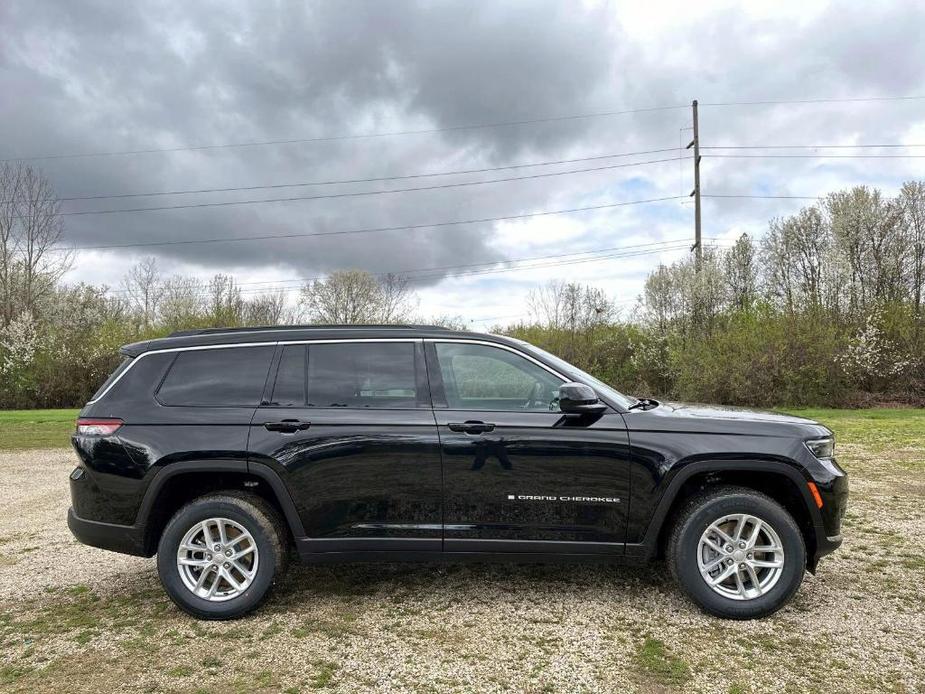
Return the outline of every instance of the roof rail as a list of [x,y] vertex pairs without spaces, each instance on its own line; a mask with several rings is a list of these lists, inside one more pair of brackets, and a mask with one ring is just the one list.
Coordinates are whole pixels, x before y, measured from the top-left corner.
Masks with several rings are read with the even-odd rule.
[[172,333],[167,337],[178,337],[213,334],[298,330],[367,329],[391,329],[400,330],[404,329],[423,330],[451,330],[443,326],[412,324],[308,324],[304,325],[283,325],[265,326],[209,328],[180,330]]

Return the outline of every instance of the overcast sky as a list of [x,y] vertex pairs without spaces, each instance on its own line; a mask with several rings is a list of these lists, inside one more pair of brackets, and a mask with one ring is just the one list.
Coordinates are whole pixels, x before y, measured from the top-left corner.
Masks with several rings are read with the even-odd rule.
[[[511,216],[687,195],[692,186],[691,163],[675,161],[690,136],[690,100],[703,103],[925,96],[925,4],[920,2],[834,3],[791,2],[663,3],[324,1],[314,2],[118,2],[10,0],[0,4],[0,158],[55,156],[35,160],[63,198],[377,178],[500,167],[649,151],[635,156],[406,180],[65,202],[62,210],[72,212],[326,195],[464,183],[668,159],[641,165],[519,180],[398,193],[66,217],[67,243],[78,247],[274,236],[283,238],[80,251],[68,280],[118,285],[127,266],[154,254],[165,273],[233,273],[249,294],[276,283],[348,268],[413,273],[439,267],[416,280],[422,314],[464,315],[478,329],[520,317],[529,289],[551,279],[576,280],[604,288],[628,310],[650,269],[685,255],[684,249],[556,266],[568,254],[672,241],[692,243],[694,214],[688,201],[674,200],[512,220],[427,228],[427,224]],[[925,144],[925,100],[700,107],[703,146],[746,145]],[[702,170],[703,193],[813,196],[860,183],[893,193],[905,179],[925,177],[925,159],[704,158]],[[704,236],[722,245],[746,231],[760,237],[770,217],[796,211],[800,201],[710,198],[704,202]],[[504,268],[489,263],[548,256],[542,267],[453,277],[454,272]],[[409,226],[417,229],[311,236],[323,232]],[[925,154],[921,149],[866,150],[866,154]],[[744,151],[731,153],[820,154],[824,150]],[[299,139],[298,143],[182,149]],[[175,150],[101,156],[67,156],[139,150]],[[557,120],[475,128],[458,127],[544,119]],[[639,112],[566,119],[562,117],[635,110]],[[426,131],[377,137],[344,136]]]

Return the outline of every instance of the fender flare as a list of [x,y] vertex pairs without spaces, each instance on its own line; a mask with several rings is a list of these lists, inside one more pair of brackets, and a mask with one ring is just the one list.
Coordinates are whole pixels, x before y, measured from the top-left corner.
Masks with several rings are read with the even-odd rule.
[[748,459],[736,460],[703,460],[686,464],[673,476],[655,509],[640,543],[653,555],[657,550],[658,539],[665,522],[683,484],[696,475],[713,472],[734,471],[740,472],[745,471],[767,472],[779,475],[788,479],[795,484],[812,521],[812,529],[818,539],[822,526],[822,517],[807,485],[809,479],[794,465],[779,461],[767,461]]
[[303,525],[287,486],[276,472],[266,464],[233,459],[176,462],[165,466],[155,473],[145,492],[136,517],[135,527],[146,527],[156,500],[167,482],[182,475],[201,472],[228,472],[254,475],[269,485],[279,503],[290,531],[295,538],[303,537],[305,533]]

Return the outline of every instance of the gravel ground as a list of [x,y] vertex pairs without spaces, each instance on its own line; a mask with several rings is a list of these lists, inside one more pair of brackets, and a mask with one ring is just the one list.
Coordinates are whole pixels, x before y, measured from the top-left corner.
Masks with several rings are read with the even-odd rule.
[[4,453],[0,459],[0,687],[13,691],[333,691],[624,691],[665,692],[868,691],[925,692],[925,565],[920,540],[925,520],[925,453],[917,447],[893,452],[887,462],[858,446],[842,445],[839,456],[852,475],[852,494],[843,549],[822,562],[818,576],[808,576],[794,602],[772,618],[743,624],[707,618],[678,594],[661,564],[637,568],[566,565],[358,565],[315,568],[295,565],[260,612],[236,623],[198,623],[176,610],[160,590],[153,561],[107,553],[77,544],[66,529],[67,479],[74,455],[62,449]]

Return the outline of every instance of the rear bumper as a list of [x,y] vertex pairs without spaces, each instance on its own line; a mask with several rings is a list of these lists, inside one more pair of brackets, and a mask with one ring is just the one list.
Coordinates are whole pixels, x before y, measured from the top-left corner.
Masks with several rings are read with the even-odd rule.
[[148,557],[154,554],[145,550],[144,533],[135,526],[120,525],[82,519],[75,514],[73,509],[69,507],[67,515],[68,526],[75,538],[83,544],[111,551],[138,556]]

